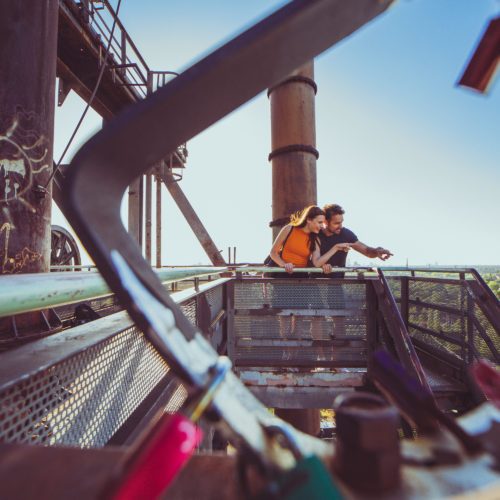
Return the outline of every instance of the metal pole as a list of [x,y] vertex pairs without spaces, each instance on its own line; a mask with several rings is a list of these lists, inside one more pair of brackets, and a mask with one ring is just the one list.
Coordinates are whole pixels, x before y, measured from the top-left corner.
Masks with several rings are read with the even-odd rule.
[[299,69],[282,82],[269,90],[271,113],[271,132],[272,150],[268,158],[272,163],[272,198],[273,240],[290,214],[306,206],[317,203],[316,160],[319,154],[316,149],[315,118],[315,101],[316,85],[314,81],[314,63],[310,62]]
[[151,255],[152,233],[152,175],[149,171],[146,176],[145,199],[145,257],[148,263],[151,264]]
[[[316,89],[314,79],[314,63],[312,61],[296,71],[281,83],[269,90],[271,113],[271,127],[272,149],[268,159],[272,162],[272,223],[274,239],[290,214],[308,205],[316,204],[317,197],[316,174],[316,161],[318,153],[315,147],[315,109],[314,104]],[[320,434],[320,412],[315,409],[296,410],[290,409],[276,409],[276,414],[299,429],[313,435]]]
[[155,231],[156,239],[156,267],[161,269],[162,263],[162,244],[161,240],[162,226],[162,189],[161,191],[162,184],[160,176],[157,170],[156,181],[156,233]]
[[[96,272],[77,273],[65,272],[53,272],[45,274],[41,273],[11,276],[0,276],[0,318],[16,315],[24,313],[78,302],[108,295],[112,293],[103,278]],[[166,268],[156,271],[159,280],[164,284],[211,275],[215,275],[227,271],[227,267],[191,267],[189,268]]]
[[142,249],[141,226],[141,186],[142,188],[141,176],[136,179],[130,184],[128,194],[129,198],[128,209],[128,233],[132,236]]
[[45,189],[53,167],[53,144],[58,21],[58,0],[42,0],[35,2],[27,0],[10,1],[4,0],[0,2],[0,30],[2,34],[0,46],[0,73],[2,81],[0,93],[0,274],[48,272],[50,264],[50,251],[51,185]]

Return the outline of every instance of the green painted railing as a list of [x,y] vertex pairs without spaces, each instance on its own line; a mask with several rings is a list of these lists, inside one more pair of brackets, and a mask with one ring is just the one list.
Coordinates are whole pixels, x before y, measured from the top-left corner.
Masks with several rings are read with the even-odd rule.
[[[75,303],[85,300],[97,298],[112,294],[104,280],[98,272],[92,271],[90,272],[57,272],[34,274],[4,275],[0,277],[0,317],[11,316],[22,313]],[[160,280],[165,284],[189,279],[200,278],[219,274],[229,269],[222,267],[194,267],[190,268],[166,269],[155,270]]]

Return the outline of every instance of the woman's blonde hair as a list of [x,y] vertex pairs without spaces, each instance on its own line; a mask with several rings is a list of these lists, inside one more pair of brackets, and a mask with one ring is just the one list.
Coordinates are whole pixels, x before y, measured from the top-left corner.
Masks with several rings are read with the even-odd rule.
[[325,215],[324,210],[319,207],[314,205],[310,205],[299,211],[295,213],[290,216],[290,225],[297,227],[304,227],[306,224],[308,219],[313,219],[318,216]]

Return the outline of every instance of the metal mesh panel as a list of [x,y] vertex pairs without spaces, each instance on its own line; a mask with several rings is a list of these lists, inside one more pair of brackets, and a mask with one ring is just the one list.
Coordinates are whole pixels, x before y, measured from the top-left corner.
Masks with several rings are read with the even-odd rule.
[[401,298],[401,279],[397,277],[394,277],[386,276],[386,280],[392,293],[396,300]]
[[63,321],[68,321],[73,319],[75,315],[75,308],[80,304],[87,304],[102,317],[109,315],[122,310],[122,308],[117,299],[114,295],[95,299],[83,301],[78,303],[54,308],[59,317]]
[[320,282],[313,280],[275,280],[271,282],[235,282],[235,313],[233,334],[235,338],[234,353],[236,363],[244,364],[255,363],[255,366],[271,366],[275,363],[301,364],[313,367],[318,365],[357,366],[366,363],[366,283],[338,283],[325,280]]
[[429,345],[454,355],[459,359],[463,359],[463,350],[461,346],[452,343],[436,337],[430,334],[425,333],[411,327],[410,326],[409,331],[411,336]]
[[362,311],[354,316],[302,316],[298,315],[276,316],[258,316],[236,315],[235,320],[235,329],[234,334],[236,338],[269,339],[280,339],[284,338],[310,340],[330,340],[339,335],[352,337],[352,339],[364,339],[366,335],[366,314]]
[[466,333],[465,330],[465,317],[462,315],[450,312],[440,311],[436,309],[418,306],[416,305],[410,305],[409,310],[409,322],[437,332],[441,332],[453,337],[460,342],[464,341]]
[[224,286],[219,286],[216,288],[212,288],[206,292],[206,297],[211,310],[211,320],[215,319],[217,315],[223,308],[223,298]]
[[[474,305],[473,312],[476,319],[479,324],[479,326],[484,333],[490,340],[496,350],[497,353],[500,353],[500,335],[495,330],[493,326],[484,315],[479,306]],[[474,334],[474,347],[479,357],[487,359],[495,363],[499,363],[500,361],[495,355],[482,337],[478,327],[475,323],[473,328]]]
[[193,325],[196,325],[196,299],[192,299],[180,305],[181,309],[184,314],[189,320]]
[[96,447],[103,446],[166,374],[168,366],[142,334],[132,327],[49,368],[0,393],[0,439],[4,442],[52,445],[57,444],[84,447]]
[[253,309],[270,308],[291,309],[295,308],[310,309],[343,309],[347,308],[359,310],[365,308],[365,283],[355,284],[347,284],[333,283],[326,280],[319,282],[319,280],[304,280],[300,281],[284,280],[280,282],[276,280],[272,283],[268,282],[256,283],[240,281],[235,283],[235,294],[234,305],[235,309]]
[[[409,322],[425,329],[446,335],[462,343],[466,343],[466,290],[458,280],[456,284],[421,281],[414,281],[409,279],[409,299],[451,309],[445,311],[423,305],[409,304]],[[428,333],[410,327],[409,332],[411,336],[441,350],[454,355],[460,359],[464,359],[465,353],[465,348]]]
[[317,366],[321,363],[331,364],[331,366],[362,366],[366,364],[367,354],[367,347],[337,348],[333,346],[311,346],[307,347],[303,346],[290,347],[274,346],[276,347],[251,346],[247,347],[243,346],[238,347],[236,354],[236,363],[241,360],[245,360],[245,364],[252,364],[256,366],[270,366],[279,361],[286,361],[290,366],[307,363],[312,368]]
[[441,305],[446,307],[450,307],[464,312],[465,304],[466,291],[459,281],[455,284],[420,281],[412,281],[410,278],[409,283],[409,300],[417,300],[437,305]]
[[175,391],[164,410],[167,413],[174,413],[178,411],[181,407],[185,401],[188,395],[188,393],[186,389],[183,385],[179,385],[179,387]]

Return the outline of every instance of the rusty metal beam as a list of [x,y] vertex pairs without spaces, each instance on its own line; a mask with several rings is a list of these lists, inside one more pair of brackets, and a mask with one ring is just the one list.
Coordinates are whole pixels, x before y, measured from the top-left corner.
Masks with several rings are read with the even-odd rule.
[[[68,65],[62,59],[58,58],[57,61],[57,76],[66,82],[74,92],[82,98],[86,102],[88,102],[92,94],[92,89],[89,85],[84,83]],[[106,120],[110,120],[114,116],[114,112],[109,107],[104,96],[100,96],[96,95],[93,100],[91,106],[99,115]]]
[[219,251],[184,193],[172,175],[166,168],[162,168],[160,175],[166,187],[187,221],[206,253],[213,265],[220,266],[227,264]]
[[[69,0],[60,0],[59,5],[59,24],[57,53],[58,59],[58,75],[71,82],[73,89],[86,101],[95,87],[101,66],[102,51],[105,50],[105,45],[96,32],[87,24],[82,22],[81,13],[76,2]],[[115,114],[122,110],[127,106],[139,100],[140,96],[134,88],[119,83],[125,83],[119,73],[107,68],[104,74],[92,107],[107,120],[110,113]]]
[[483,93],[486,92],[500,60],[500,15],[489,23],[483,35],[459,81],[458,84],[478,91]]

